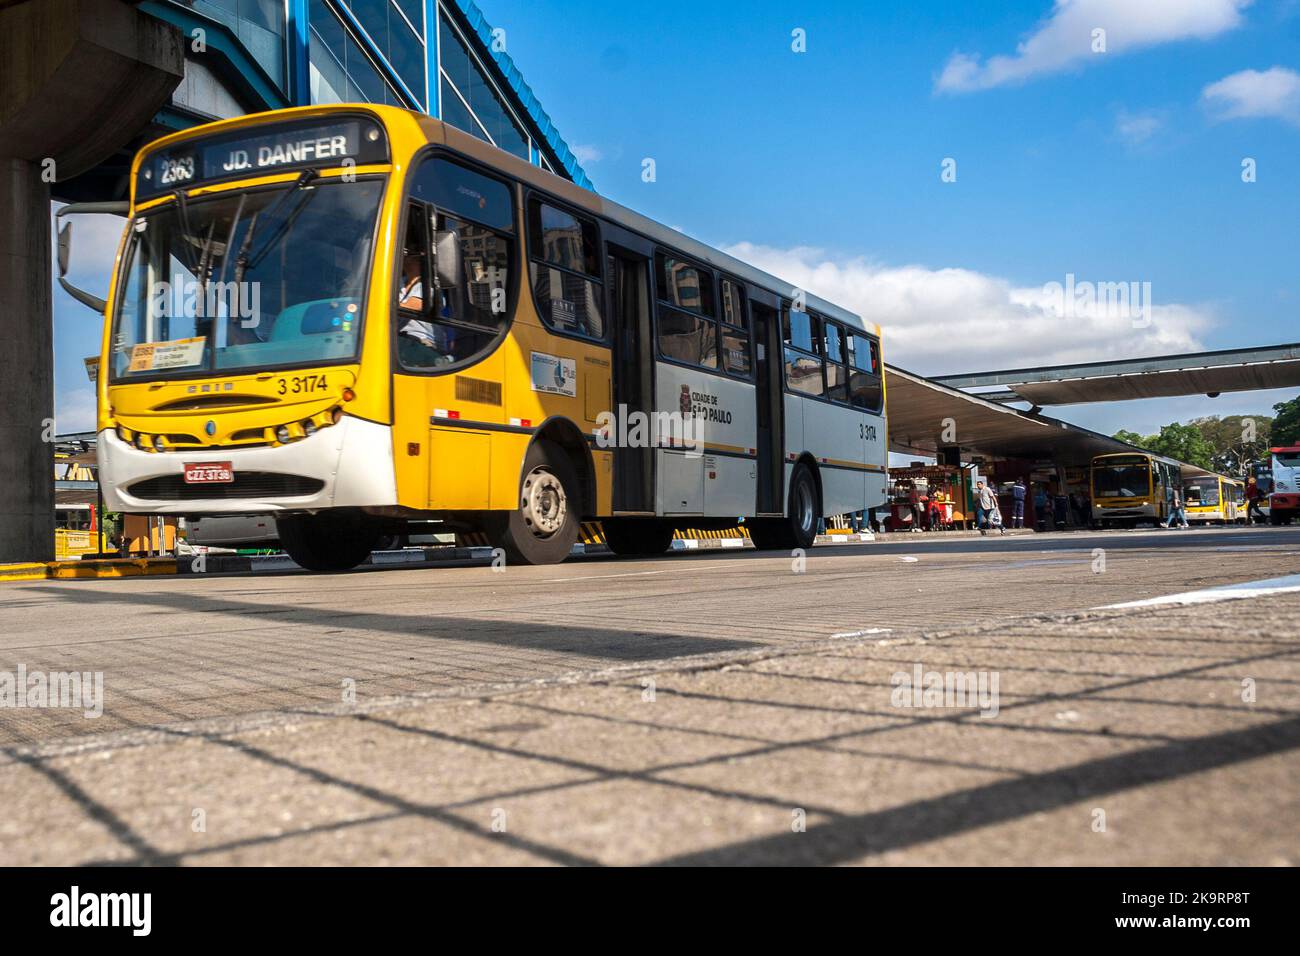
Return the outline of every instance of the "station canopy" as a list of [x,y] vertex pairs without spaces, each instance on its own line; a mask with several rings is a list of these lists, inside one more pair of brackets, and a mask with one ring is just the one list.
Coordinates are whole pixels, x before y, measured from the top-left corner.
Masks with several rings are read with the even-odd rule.
[[[895,453],[938,457],[939,447],[954,445],[960,447],[963,463],[978,457],[993,459],[1051,460],[1063,466],[1086,467],[1095,455],[1145,451],[1110,437],[1048,416],[1021,411],[892,366],[886,366],[886,390],[890,450]],[[1211,474],[1204,469],[1180,462],[1184,480]],[[956,442],[942,440],[950,422]]]
[[999,401],[1026,401],[1036,406],[1043,406],[1204,394],[1213,396],[1226,392],[1300,387],[1300,344],[1292,344],[1060,366],[1017,369],[936,377],[936,383],[963,389],[1002,386],[1002,391],[982,393],[984,397]]

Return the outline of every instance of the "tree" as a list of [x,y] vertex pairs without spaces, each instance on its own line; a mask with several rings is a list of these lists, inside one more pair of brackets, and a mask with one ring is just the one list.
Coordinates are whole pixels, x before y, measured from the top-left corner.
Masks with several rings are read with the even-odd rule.
[[1213,416],[1195,419],[1188,423],[1197,428],[1214,449],[1212,460],[1214,469],[1226,474],[1244,475],[1249,464],[1266,456],[1269,445],[1273,420],[1270,416],[1258,414],[1254,415]]
[[1115,433],[1112,437],[1119,441],[1142,448],[1148,448],[1148,442],[1154,439],[1154,436],[1146,437],[1131,431],[1121,429]]
[[1272,424],[1271,442],[1277,447],[1286,447],[1300,444],[1300,395],[1294,399],[1275,405],[1273,410],[1278,413]]
[[1161,428],[1159,435],[1146,439],[1144,446],[1154,453],[1212,471],[1215,449],[1195,425],[1172,423]]

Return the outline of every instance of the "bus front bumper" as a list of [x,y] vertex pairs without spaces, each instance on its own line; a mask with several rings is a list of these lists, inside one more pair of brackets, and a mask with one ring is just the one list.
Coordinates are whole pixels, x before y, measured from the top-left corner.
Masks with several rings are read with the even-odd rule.
[[1112,506],[1094,505],[1094,518],[1104,519],[1119,518],[1156,517],[1156,510],[1154,506],[1148,503],[1137,504],[1118,506]]
[[[111,428],[101,431],[98,437],[99,475],[107,510],[133,513],[191,515],[309,511],[346,507],[383,507],[397,504],[391,428],[346,415],[337,423],[297,442],[276,446],[215,448],[165,452],[145,452],[121,440]],[[186,484],[183,477],[186,463],[229,463],[235,481],[226,485]]]
[[1300,494],[1272,494],[1269,498],[1268,503],[1270,511],[1294,511],[1300,508]]

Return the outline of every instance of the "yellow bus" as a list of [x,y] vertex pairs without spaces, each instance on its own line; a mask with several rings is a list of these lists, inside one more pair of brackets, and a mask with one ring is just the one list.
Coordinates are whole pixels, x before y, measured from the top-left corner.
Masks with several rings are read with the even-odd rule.
[[1185,512],[1189,523],[1200,522],[1235,523],[1239,520],[1244,520],[1246,508],[1244,482],[1221,475],[1210,474],[1187,482],[1184,486]]
[[1173,460],[1142,452],[1103,454],[1093,458],[1091,466],[1092,511],[1094,521],[1104,527],[1119,526],[1132,527],[1143,521],[1164,522],[1168,516],[1174,491],[1180,483],[1180,465]]
[[274,513],[282,546],[308,570],[342,570],[364,561],[375,542],[416,522],[440,531],[482,532],[514,562],[551,563],[569,556],[582,520],[601,520],[608,545],[619,555],[666,551],[676,527],[745,524],[756,547],[811,547],[820,516],[877,507],[885,502],[887,444],[880,329],[857,316],[422,114],[369,104],[290,109],[215,123],[159,139],[132,163],[129,215],[110,288],[99,378],[99,450],[107,508],[130,513],[195,515]]

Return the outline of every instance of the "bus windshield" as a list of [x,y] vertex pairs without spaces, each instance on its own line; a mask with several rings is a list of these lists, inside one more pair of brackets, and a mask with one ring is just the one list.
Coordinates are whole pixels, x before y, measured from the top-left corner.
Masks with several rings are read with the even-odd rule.
[[179,198],[134,220],[116,307],[110,369],[114,380],[347,361],[355,358],[374,234],[383,183],[380,179],[314,181],[310,171],[291,183],[244,192],[229,192],[201,200]]
[[1192,506],[1215,506],[1221,503],[1218,485],[1214,484],[1200,485],[1193,484],[1185,487],[1184,495],[1188,504]]
[[1145,497],[1151,494],[1150,469],[1148,465],[1095,465],[1093,470],[1094,490],[1095,497]]

